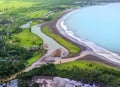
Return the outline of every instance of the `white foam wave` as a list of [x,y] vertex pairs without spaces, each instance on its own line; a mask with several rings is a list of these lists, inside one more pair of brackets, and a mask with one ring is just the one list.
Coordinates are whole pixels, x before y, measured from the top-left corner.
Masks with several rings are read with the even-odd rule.
[[96,55],[102,58],[105,58],[103,59],[113,63],[118,63],[116,64],[120,65],[120,56],[118,54],[108,51],[108,50],[101,47],[97,45],[93,42],[91,42],[86,39],[82,37],[76,37],[72,31],[69,31],[68,27],[66,26],[64,22],[66,18],[67,18],[74,13],[78,11],[78,10],[79,9],[75,10],[62,17],[63,18],[59,19],[56,25],[57,28],[61,34],[67,37],[73,41],[77,42],[77,43],[86,47],[88,51],[89,50],[91,49],[95,54],[95,55],[98,54]]

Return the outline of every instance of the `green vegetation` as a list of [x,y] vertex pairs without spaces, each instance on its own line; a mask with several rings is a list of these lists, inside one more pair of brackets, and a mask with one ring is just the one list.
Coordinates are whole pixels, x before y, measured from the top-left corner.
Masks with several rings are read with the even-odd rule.
[[[45,21],[48,21],[53,20],[60,16],[61,14],[61,10],[60,12],[54,13],[49,14],[49,17],[48,18],[44,18]],[[52,14],[52,15],[51,16],[51,14]]]
[[39,87],[39,84],[35,83],[34,83],[30,86],[28,85],[30,84],[26,81],[19,80],[19,82],[18,87],[35,87]]
[[30,18],[40,18],[44,17],[44,15],[49,11],[47,10],[39,10],[41,11],[32,12],[26,15]]
[[24,65],[27,67],[30,66],[30,65],[38,60],[39,60],[42,55],[43,54],[35,53],[34,53],[33,57],[26,61],[28,62]]
[[16,77],[23,80],[26,80],[32,78],[34,76],[42,75],[43,76],[56,76],[72,79],[77,80],[81,80],[87,82],[99,82],[114,86],[115,87],[116,87],[120,86],[120,70],[117,69],[106,65],[98,62],[94,62],[82,61],[74,61],[76,62],[72,62],[63,64],[55,65],[51,64],[43,65],[42,67],[34,69],[29,72],[25,73],[22,73]]
[[30,29],[26,29],[24,30],[18,34],[13,35],[13,41],[15,41],[15,44],[18,44],[24,47],[29,47],[27,48],[34,46],[39,46],[40,47],[41,46],[43,42],[42,39],[32,33],[31,33]]
[[[1,45],[0,46],[2,49],[0,49],[0,51],[2,54],[0,55],[3,61],[0,62],[0,78],[5,78],[17,72],[18,72],[26,67],[30,66],[30,65],[36,61],[44,54],[43,51],[45,51],[41,49],[41,46],[43,42],[42,39],[35,35],[31,33],[30,29],[26,29],[22,30],[21,28],[21,31],[17,33],[14,33],[9,36],[10,37],[3,36],[2,40],[1,38],[0,41]],[[4,32],[2,35],[4,34],[6,35]],[[14,31],[16,32],[16,30]],[[9,38],[11,39],[8,39]]]
[[[0,79],[5,78],[15,73],[20,71],[26,67],[27,67],[40,58],[45,52],[42,48],[41,50],[41,46],[43,42],[43,41],[35,35],[30,32],[30,29],[21,29],[20,26],[30,21],[34,21],[33,22],[31,25],[31,26],[36,24],[39,23],[52,20],[59,16],[63,10],[71,8],[76,7],[76,5],[73,0],[66,0],[68,1],[62,0],[18,0],[0,0],[0,48],[1,46],[0,53]],[[16,68],[17,66],[17,70]]]
[[39,21],[35,20],[37,21],[31,21],[33,22],[29,25],[32,26],[33,26],[40,23],[41,22],[43,21]]
[[[1,61],[0,64],[0,78],[6,78],[6,77],[11,75],[15,73],[20,71],[20,70],[25,68],[25,66],[24,62],[32,57],[33,57],[33,52],[29,51],[31,50],[26,50],[25,48],[17,46],[18,45],[12,45],[8,44],[10,45],[6,45],[6,47],[8,51],[8,53],[3,56],[4,59],[4,56],[8,56],[7,57],[5,61]],[[2,50],[7,51],[5,49]]]
[[58,36],[53,33],[52,32],[51,30],[46,27],[45,26],[42,30],[42,32],[51,37],[63,46],[69,50],[69,56],[71,56],[79,52],[80,52],[80,48],[76,46],[65,40]]
[[[26,67],[30,66],[33,62],[37,61],[44,53],[44,51],[45,50],[41,49],[42,42],[43,44],[42,40],[35,35],[33,34],[31,34],[30,29],[25,29],[25,30],[20,28],[21,25],[25,24],[30,21],[34,21],[33,22],[31,25],[31,26],[36,24],[39,23],[48,21],[52,20],[56,18],[61,14],[63,10],[74,8],[78,6],[82,6],[94,4],[93,2],[92,4],[92,0],[0,0],[0,49],[0,79],[6,78],[15,73],[20,71]],[[71,44],[65,40],[57,36],[50,31],[46,28],[42,31],[46,32],[46,34],[50,36],[63,45],[69,50],[70,54],[70,56],[80,51],[80,49],[75,46]],[[45,68],[43,66],[43,69],[45,69],[45,73],[44,74],[45,76],[49,72],[49,76],[50,75],[52,74],[53,75],[64,76],[70,78],[68,71],[70,70],[66,70],[62,72],[61,70],[53,66],[53,70],[54,71],[48,72],[52,67],[48,68],[48,70]],[[35,72],[31,71],[33,73],[29,75],[41,75],[41,73],[42,67],[37,70],[41,69],[40,70],[40,74],[35,68]],[[112,78],[113,83],[111,82],[110,83],[110,84],[114,84],[115,78],[117,82],[118,80],[115,73],[113,73],[113,80]],[[106,77],[106,79],[108,74],[109,76],[109,73],[106,73],[104,72],[101,76],[105,75],[103,74],[105,73]],[[54,69],[56,69],[61,72],[59,73],[60,72],[55,73],[54,70]],[[74,71],[69,71],[72,73],[73,72],[74,76],[72,77],[71,75],[71,78],[75,77],[75,75]],[[68,76],[67,76],[63,74],[67,72],[68,73],[68,75]],[[105,82],[102,80],[98,80],[97,78],[97,81]],[[84,70],[84,73],[86,73],[86,70]],[[75,3],[75,2],[79,2],[80,3]],[[39,74],[34,74],[34,73],[38,73]],[[104,83],[108,83],[108,81],[106,80],[107,82]],[[94,80],[94,76],[93,79],[91,80]],[[112,71],[113,72],[114,72],[114,70]]]
[[12,11],[16,9],[22,8],[31,7],[32,5],[36,3],[37,2],[28,2],[30,1],[26,2],[22,1],[17,1],[13,0],[9,1],[3,0],[5,1],[1,1],[0,5],[0,9],[1,13],[3,11],[9,12]]

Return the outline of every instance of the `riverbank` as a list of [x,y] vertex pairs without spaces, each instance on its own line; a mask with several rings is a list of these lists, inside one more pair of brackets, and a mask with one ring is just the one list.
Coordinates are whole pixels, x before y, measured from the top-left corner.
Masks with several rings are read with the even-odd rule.
[[[55,20],[52,21],[44,24],[43,27],[45,27],[45,26],[52,30],[52,32],[61,37],[62,38],[63,38],[68,41],[77,46],[80,48],[81,48],[81,52],[86,51],[91,52],[91,53],[87,55],[87,59],[86,56],[85,56],[79,59],[87,60],[86,59],[88,60],[89,57],[89,61],[94,61],[92,60],[97,61],[110,65],[111,66],[116,66],[114,67],[120,68],[120,64],[117,60],[119,59],[119,57],[118,55],[116,59],[116,54],[112,54],[112,56],[110,52],[106,53],[103,53],[101,49],[101,51],[96,51],[92,49],[90,49],[92,48],[88,46],[90,45],[86,46],[86,44],[87,42],[84,43],[76,40],[76,39],[71,37],[66,33],[65,32],[63,28],[64,27],[60,25],[62,24],[60,24],[63,19],[64,16],[74,10],[68,10],[64,12],[63,11],[62,15]],[[78,56],[80,53],[76,54],[73,56]],[[58,27],[55,26],[58,25]],[[77,60],[79,60],[78,58]]]
[[60,16],[56,19],[46,23],[42,25],[42,29],[44,27],[48,27],[49,30],[50,28],[52,32],[58,36],[73,44],[80,48],[80,52],[76,54],[71,56],[78,56],[80,53],[81,52],[86,50],[86,48],[84,46],[80,45],[66,37],[60,33],[56,27],[56,24],[59,19],[65,15],[73,10],[74,9],[69,9],[71,10],[67,10],[62,13],[61,16]]
[[31,27],[31,32],[35,34],[39,37],[42,38],[43,42],[43,46],[42,47],[47,50],[46,54],[42,56],[39,60],[35,62],[30,66],[23,71],[26,72],[27,72],[33,69],[34,68],[39,67],[44,64],[47,64],[48,62],[52,62],[56,60],[58,57],[58,59],[64,57],[65,57],[69,54],[68,50],[55,41],[54,40],[43,33],[41,31],[41,26],[44,24],[38,24]]

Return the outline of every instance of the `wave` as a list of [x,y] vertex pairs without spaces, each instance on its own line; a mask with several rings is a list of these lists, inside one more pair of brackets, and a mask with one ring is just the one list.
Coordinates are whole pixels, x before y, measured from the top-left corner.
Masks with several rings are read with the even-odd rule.
[[57,28],[60,33],[71,40],[85,47],[86,47],[87,51],[91,51],[95,54],[91,54],[94,55],[99,56],[101,58],[108,61],[116,64],[116,62],[119,66],[120,64],[120,56],[116,53],[114,53],[110,51],[95,44],[95,43],[88,40],[82,37],[78,37],[74,35],[74,32],[70,31],[69,30],[68,26],[66,25],[64,21],[71,15],[76,12],[77,12],[78,9],[75,10],[67,14],[66,15],[59,19],[56,25]]

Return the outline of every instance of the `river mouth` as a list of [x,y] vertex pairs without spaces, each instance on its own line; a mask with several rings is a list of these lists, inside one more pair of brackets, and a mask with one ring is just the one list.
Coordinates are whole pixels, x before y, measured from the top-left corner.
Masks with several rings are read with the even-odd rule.
[[[112,3],[107,5],[96,5],[96,6],[90,6],[90,7],[79,8],[79,9],[77,9],[63,16],[62,18],[59,19],[56,25],[56,27],[57,27],[58,31],[63,35],[70,39],[73,41],[79,44],[82,45],[87,48],[87,50],[92,51],[95,53],[95,55],[97,55],[97,56],[101,56],[104,60],[111,61],[113,63],[114,62],[114,63],[118,63],[120,65],[120,56],[118,54],[120,52],[120,49],[119,49],[120,48],[120,45],[119,46],[120,42],[118,38],[120,38],[120,10],[118,9],[116,10],[116,8],[120,8],[120,3]],[[114,27],[109,26],[109,28],[102,28],[102,27],[100,27],[101,28],[97,27],[97,29],[95,28],[94,29],[89,26],[87,26],[88,28],[84,28],[84,26],[86,26],[87,25],[87,23],[90,25],[93,24],[93,25],[97,25],[95,24],[97,22],[94,20],[94,21],[92,20],[93,18],[97,18],[98,16],[97,14],[98,14],[98,10],[100,14],[100,9],[101,9],[101,12],[103,9],[100,8],[104,8],[104,11],[109,11],[109,14],[107,13],[107,15],[105,15],[105,16],[108,16],[109,15],[109,17],[107,18],[105,17],[105,19],[104,20],[106,19],[109,19],[109,22],[108,22],[109,24],[108,25],[111,25],[114,26]],[[97,12],[95,11],[94,12],[89,11],[91,12],[91,16],[86,11],[88,11],[88,9],[92,9],[92,10],[95,10],[97,8]],[[103,22],[106,22],[107,23],[107,21],[102,21],[101,23],[99,23],[100,21],[97,19],[98,20],[98,24],[101,24],[104,27],[105,24],[103,23],[103,25],[101,23]],[[104,43],[102,44],[99,43],[99,40],[102,42],[102,39],[104,42],[107,42],[107,44]],[[110,9],[110,7],[112,7],[112,9],[114,12],[111,12],[111,10],[107,10],[109,6],[109,9]],[[89,36],[89,33],[90,33],[90,35],[94,35],[92,36],[93,38],[92,40],[91,37]],[[113,30],[110,31],[110,28],[114,28]],[[104,46],[107,46],[112,48],[108,48]],[[82,18],[82,20],[79,19],[79,17]],[[94,41],[94,40],[97,40],[98,42]],[[80,14],[82,10],[82,14]],[[92,20],[92,21],[90,21],[88,19]],[[83,27],[81,28],[81,24]],[[108,32],[109,29],[110,33]],[[110,13],[113,13],[113,14],[110,14]],[[101,14],[98,15],[101,16]],[[102,20],[103,18],[100,18]],[[113,24],[115,22],[115,25]],[[90,30],[90,29],[93,29],[93,30]],[[117,33],[117,36],[116,36],[116,33]],[[105,39],[108,39],[108,40],[105,40]],[[115,44],[115,45],[112,45],[112,44]],[[114,47],[114,46],[117,46],[117,47]],[[84,13],[84,11],[86,12]],[[105,14],[104,12],[103,14]],[[95,15],[97,16],[95,17]],[[87,19],[86,21],[85,19]],[[83,23],[81,23],[82,21]],[[99,35],[98,37],[97,35]],[[117,41],[116,43],[115,41]],[[112,43],[110,44],[110,42]],[[95,15],[92,15],[95,14]],[[82,17],[85,16],[85,17]],[[83,20],[84,20],[84,23]],[[94,27],[94,26],[91,26]],[[88,30],[85,30],[88,29]],[[95,29],[95,31],[94,30]],[[101,32],[100,31],[101,30]],[[92,32],[92,34],[91,33]]]

